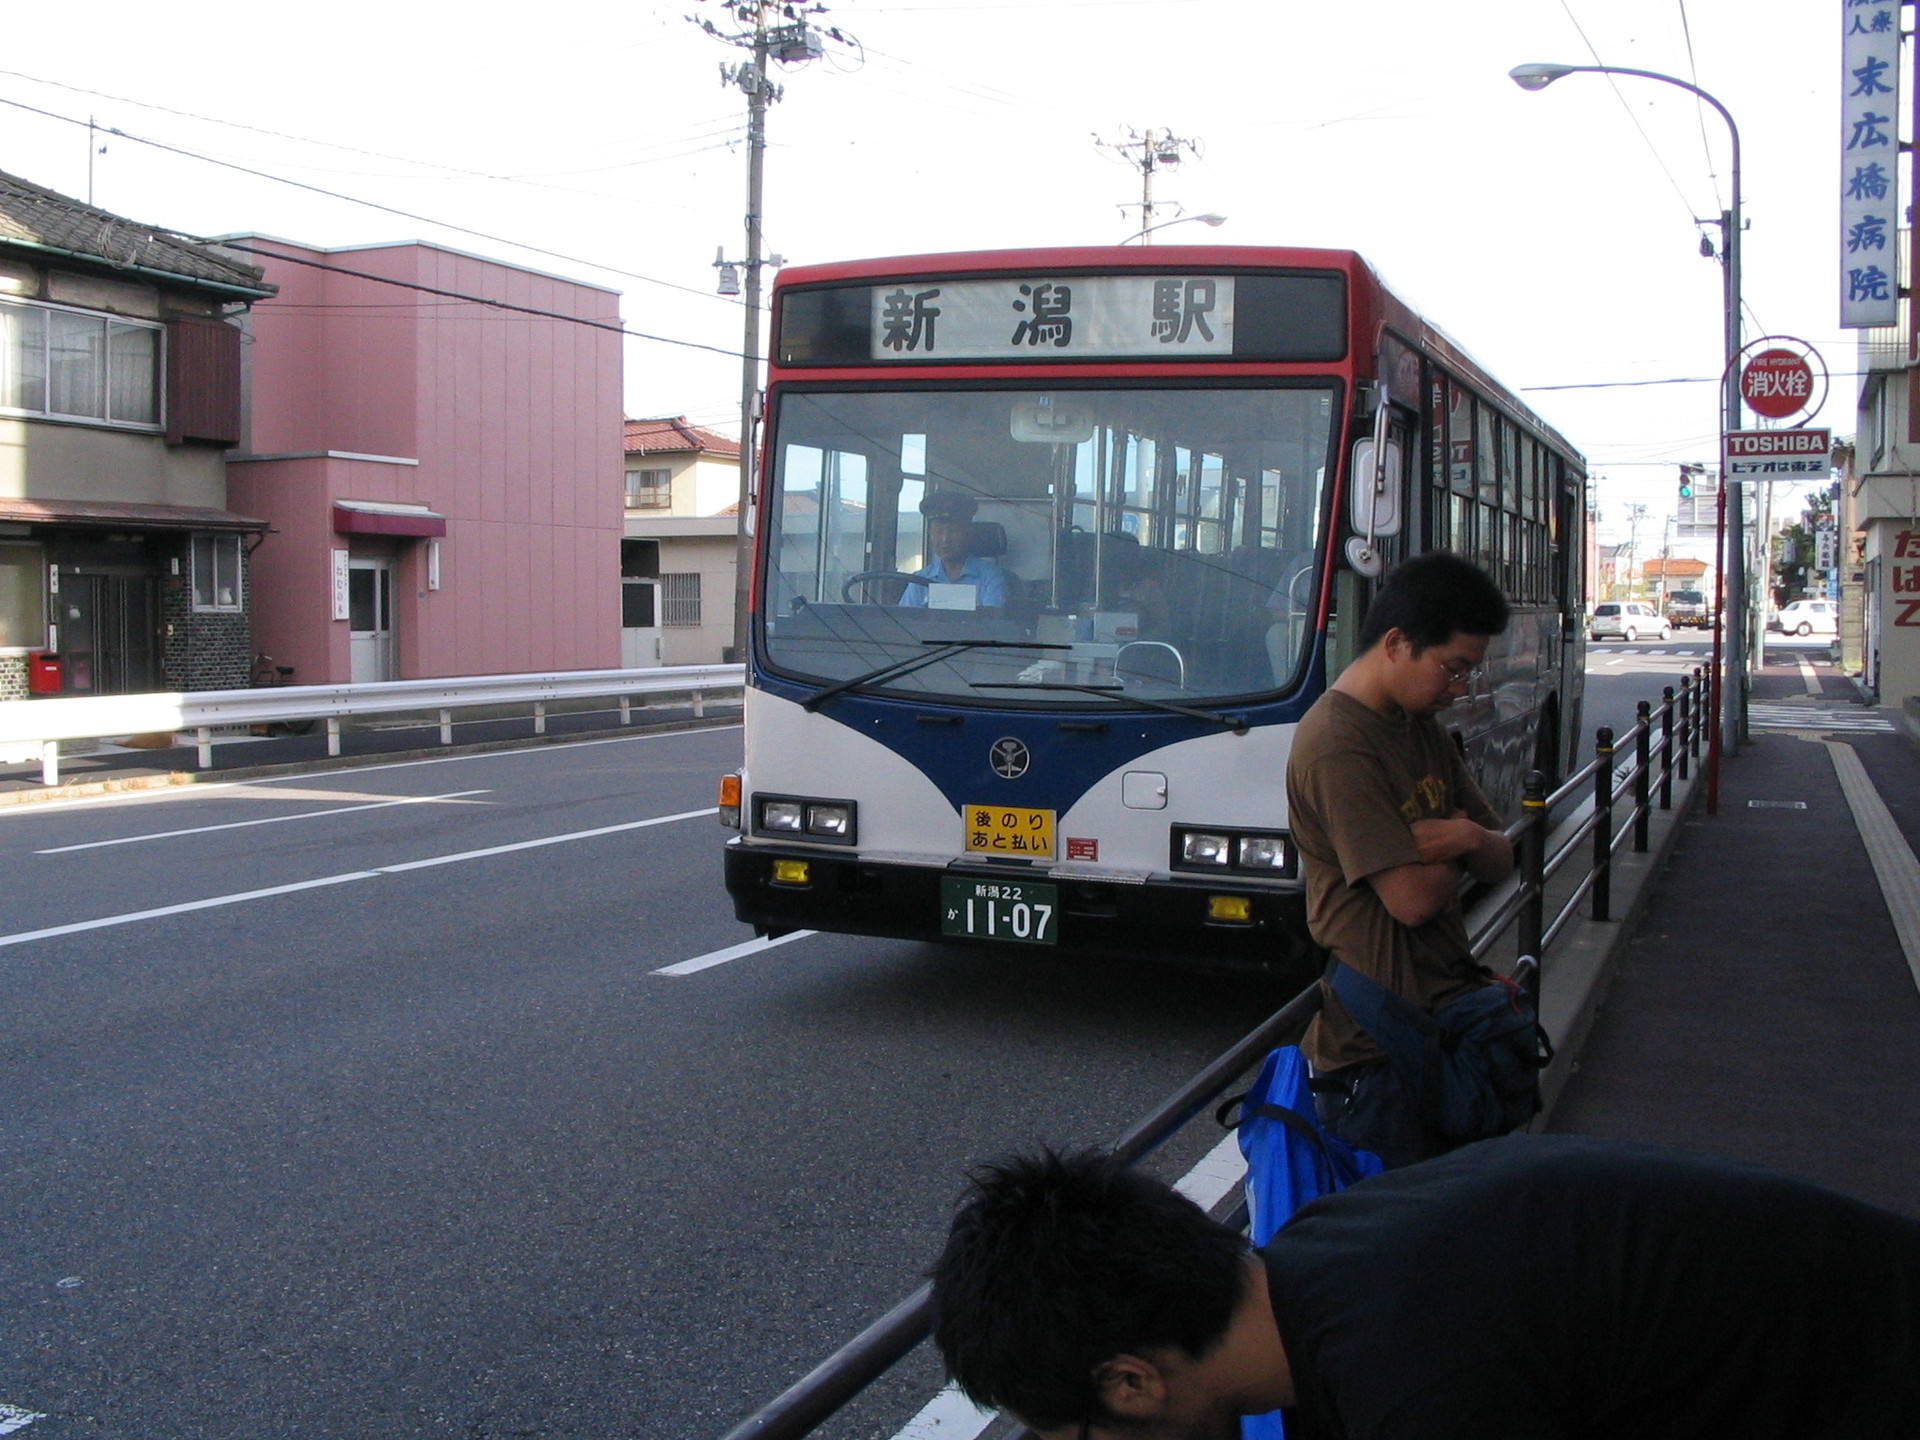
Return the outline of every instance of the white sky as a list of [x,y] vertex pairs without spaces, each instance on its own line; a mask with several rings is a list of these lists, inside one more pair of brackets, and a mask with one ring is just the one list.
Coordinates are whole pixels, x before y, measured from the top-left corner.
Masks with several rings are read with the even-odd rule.
[[[822,18],[860,42],[779,74],[786,97],[771,110],[765,226],[768,248],[798,262],[976,248],[1116,242],[1138,228],[1139,176],[1093,142],[1152,127],[1199,140],[1205,155],[1160,178],[1155,202],[1229,215],[1225,227],[1181,226],[1166,241],[1352,247],[1509,386],[1608,385],[1526,396],[1592,460],[1605,542],[1626,538],[1630,504],[1646,505],[1639,543],[1658,547],[1679,461],[1713,462],[1722,343],[1720,266],[1700,257],[1698,217],[1716,217],[1728,200],[1726,126],[1684,91],[1651,81],[1580,74],[1528,95],[1505,77],[1521,61],[1621,64],[1692,79],[1724,102],[1742,128],[1746,334],[1791,333],[1818,346],[1837,379],[1820,423],[1853,432],[1855,337],[1837,327],[1839,4],[1829,0],[1380,0],[1367,4],[1256,0],[841,0]],[[77,37],[73,10],[31,6],[10,14],[0,76],[1,168],[85,198],[87,130],[16,108],[24,104],[499,238],[482,238],[110,137],[94,161],[94,201],[127,216],[201,235],[251,229],[330,246],[419,238],[619,288],[628,328],[737,351],[741,308],[712,296],[716,247],[742,252],[744,99],[717,72],[743,57],[685,20],[690,11],[735,29],[715,0],[556,0],[514,8],[398,0],[227,10],[218,24],[157,23],[151,5],[95,0]],[[737,418],[739,362],[716,353],[634,339],[625,351],[629,414],[674,414],[730,430]]]

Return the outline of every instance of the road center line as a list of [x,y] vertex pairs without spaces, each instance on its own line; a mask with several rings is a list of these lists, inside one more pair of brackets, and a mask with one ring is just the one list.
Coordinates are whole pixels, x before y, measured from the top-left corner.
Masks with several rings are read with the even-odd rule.
[[48,855],[226,830],[315,818],[494,793],[489,788],[418,797],[405,797],[387,801],[366,803],[287,815],[137,835],[38,850],[35,854]]
[[776,938],[760,937],[654,970],[652,974],[672,976],[688,975],[818,933],[812,930],[796,930]]
[[8,935],[0,935],[0,948],[43,939],[235,904],[421,869],[662,825],[716,814],[716,808],[708,808],[448,855],[349,872],[286,884]]

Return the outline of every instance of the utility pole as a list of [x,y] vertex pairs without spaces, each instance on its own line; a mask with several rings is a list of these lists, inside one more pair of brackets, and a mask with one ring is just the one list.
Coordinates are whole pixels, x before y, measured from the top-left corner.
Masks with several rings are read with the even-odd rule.
[[1178,137],[1169,129],[1149,129],[1143,133],[1128,127],[1122,140],[1108,141],[1096,135],[1095,145],[1116,152],[1127,165],[1140,171],[1142,179],[1142,198],[1139,203],[1141,244],[1152,244],[1151,236],[1145,233],[1154,228],[1154,177],[1162,167],[1172,167],[1181,163],[1183,152],[1198,159],[1201,153],[1200,142],[1194,139]]
[[[749,52],[749,58],[736,65],[720,65],[722,85],[738,87],[748,99],[747,188],[745,217],[744,304],[740,417],[740,473],[737,511],[733,651],[738,661],[746,658],[755,526],[753,508],[760,398],[762,266],[781,259],[763,257],[763,200],[767,110],[782,97],[783,88],[768,79],[768,60],[797,64],[824,54],[823,35],[845,40],[838,30],[823,31],[809,24],[806,16],[826,13],[823,5],[794,5],[772,0],[723,0],[724,6],[745,29],[727,35],[706,18],[696,21],[709,35]],[[718,259],[722,293],[734,293],[727,283],[733,266],[723,258]]]

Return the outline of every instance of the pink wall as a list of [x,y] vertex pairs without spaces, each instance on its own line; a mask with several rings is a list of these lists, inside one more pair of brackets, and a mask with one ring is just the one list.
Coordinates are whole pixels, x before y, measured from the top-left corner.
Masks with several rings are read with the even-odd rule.
[[[331,616],[331,551],[351,543],[332,531],[332,502],[349,499],[424,504],[447,517],[439,591],[426,590],[425,541],[403,542],[395,596],[399,674],[408,677],[614,667],[619,664],[623,441],[620,335],[615,331],[517,314],[256,255],[281,293],[251,312],[248,455],[267,457],[336,451],[331,458],[238,459],[230,464],[230,504],[273,521],[276,531],[254,556],[255,647],[297,666],[296,683],[344,681],[350,676],[347,624]],[[619,322],[617,294],[421,244],[328,252],[251,238],[248,244],[325,264],[606,323]],[[344,458],[339,453],[419,460],[416,466]]]

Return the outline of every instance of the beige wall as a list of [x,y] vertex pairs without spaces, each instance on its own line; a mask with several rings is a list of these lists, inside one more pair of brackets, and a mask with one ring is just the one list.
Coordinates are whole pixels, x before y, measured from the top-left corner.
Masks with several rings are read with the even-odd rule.
[[161,435],[130,433],[83,425],[0,418],[0,497],[10,498],[226,507],[223,451],[210,446],[168,446]]
[[670,536],[661,538],[660,568],[662,574],[694,572],[701,574],[702,624],[697,627],[663,626],[660,631],[662,664],[669,665],[721,663],[723,649],[731,645],[734,589],[733,544],[732,537]]

